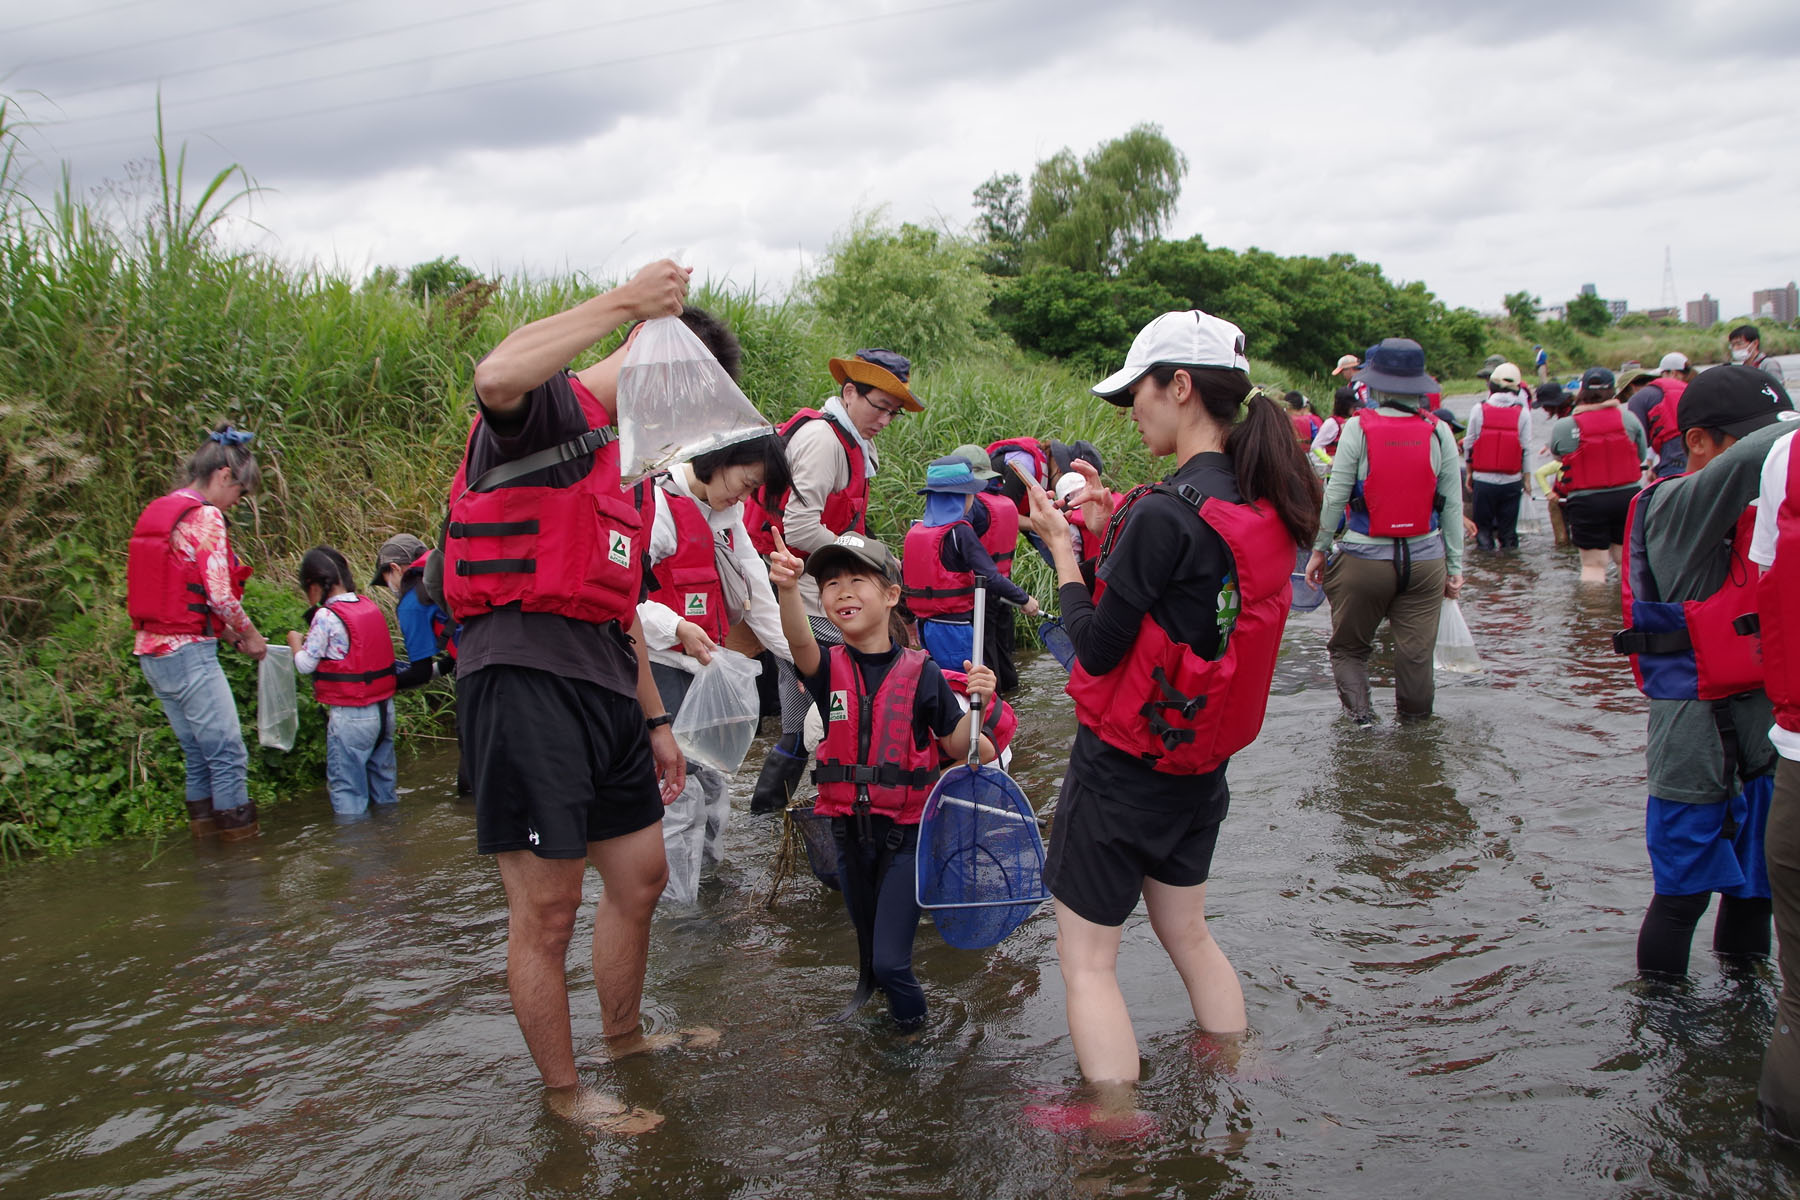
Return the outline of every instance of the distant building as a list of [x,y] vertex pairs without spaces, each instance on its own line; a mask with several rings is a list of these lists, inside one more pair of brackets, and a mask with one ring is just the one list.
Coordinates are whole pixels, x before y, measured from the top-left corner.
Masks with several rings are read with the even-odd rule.
[[1543,319],[1553,321],[1562,321],[1566,319],[1566,307],[1562,305],[1547,305],[1540,309],[1538,315]]
[[1673,307],[1660,307],[1644,310],[1639,315],[1651,320],[1679,320],[1679,311]]
[[1587,296],[1597,295],[1597,289],[1595,284],[1591,283],[1586,283],[1581,286],[1581,294]]
[[1609,299],[1604,301],[1614,322],[1625,316],[1628,310],[1628,301],[1621,299]]
[[1752,312],[1756,317],[1784,324],[1793,322],[1800,313],[1800,295],[1794,282],[1790,282],[1785,288],[1777,288],[1758,291],[1753,294]]
[[1699,327],[1708,328],[1718,323],[1720,317],[1719,302],[1704,292],[1701,299],[1687,302],[1687,323]]

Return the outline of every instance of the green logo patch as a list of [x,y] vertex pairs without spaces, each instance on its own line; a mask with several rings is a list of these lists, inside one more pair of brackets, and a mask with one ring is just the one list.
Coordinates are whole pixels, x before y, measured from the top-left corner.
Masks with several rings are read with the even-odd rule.
[[616,529],[608,533],[608,557],[615,564],[622,567],[629,566],[631,559],[631,539]]
[[847,693],[843,690],[831,691],[827,720],[833,722],[847,719]]
[[706,597],[704,593],[686,593],[685,598],[685,616],[704,616],[707,612]]

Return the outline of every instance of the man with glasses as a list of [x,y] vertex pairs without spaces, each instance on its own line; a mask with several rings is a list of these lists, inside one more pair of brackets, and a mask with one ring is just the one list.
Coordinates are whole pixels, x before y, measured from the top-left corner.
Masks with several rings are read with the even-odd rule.
[[[870,480],[880,464],[873,441],[900,413],[924,410],[909,386],[911,363],[905,356],[886,349],[862,349],[852,357],[829,359],[828,367],[840,390],[815,409],[803,409],[782,425],[793,486],[784,506],[774,497],[759,497],[763,504],[746,502],[746,523],[759,550],[768,554],[775,529],[780,531],[787,549],[803,558],[834,541],[841,532],[865,532]],[[765,761],[751,804],[752,812],[773,812],[785,808],[807,760],[801,736],[809,703],[784,663],[780,678],[783,735]],[[837,644],[842,639],[821,608],[817,581],[803,574],[799,593],[819,644]]]

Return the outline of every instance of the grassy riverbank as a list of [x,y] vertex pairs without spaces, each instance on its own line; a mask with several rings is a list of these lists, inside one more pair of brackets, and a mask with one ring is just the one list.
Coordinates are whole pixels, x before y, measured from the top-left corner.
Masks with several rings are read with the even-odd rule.
[[[362,572],[382,539],[404,529],[432,540],[473,409],[468,382],[474,362],[512,328],[603,290],[607,281],[580,276],[475,283],[449,294],[414,296],[391,270],[360,280],[234,248],[233,207],[250,186],[238,171],[200,182],[184,179],[180,159],[163,156],[141,194],[30,205],[0,156],[0,539],[0,725],[0,860],[173,829],[181,816],[182,756],[132,656],[124,603],[124,544],[141,505],[170,486],[177,465],[218,418],[255,431],[265,487],[234,516],[240,554],[257,569],[245,605],[271,641],[299,625],[303,602],[292,586],[299,555],[316,542],[337,545]],[[966,247],[910,235],[895,240],[868,220],[851,225],[825,274],[785,296],[701,284],[693,299],[727,317],[745,344],[745,392],[773,420],[833,391],[825,360],[867,345],[891,345],[913,356],[927,412],[898,421],[882,437],[871,508],[875,531],[892,543],[922,508],[916,489],[923,462],[960,444],[1020,434],[1092,441],[1103,451],[1114,484],[1141,482],[1156,471],[1122,412],[1087,395],[1090,377],[1019,349],[988,320],[986,282],[970,283]],[[293,754],[252,753],[252,795],[265,806],[322,784],[323,730],[317,707],[304,703],[301,739]],[[446,693],[436,688],[401,697],[402,738],[441,736]],[[1254,379],[1275,392],[1297,387],[1328,413],[1333,382],[1256,363]],[[245,659],[223,655],[253,742],[255,671]],[[1042,599],[1054,596],[1051,574],[1031,555],[1020,555],[1021,582]]]

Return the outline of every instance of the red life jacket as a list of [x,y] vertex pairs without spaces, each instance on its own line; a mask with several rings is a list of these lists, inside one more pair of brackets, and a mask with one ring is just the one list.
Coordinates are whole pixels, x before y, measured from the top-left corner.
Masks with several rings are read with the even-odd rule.
[[1699,601],[1671,602],[1661,600],[1649,570],[1645,536],[1638,513],[1665,479],[1656,481],[1633,497],[1628,513],[1621,571],[1622,606],[1629,626],[1612,637],[1615,652],[1628,655],[1639,690],[1649,698],[1671,700],[1717,700],[1764,687],[1763,649],[1756,637],[1739,631],[1733,623],[1757,610],[1759,568],[1747,558],[1757,507],[1752,503],[1739,517],[1730,541],[1730,565],[1724,581],[1714,593]]
[[1555,486],[1557,493],[1565,496],[1572,492],[1619,487],[1636,484],[1642,476],[1642,466],[1636,446],[1625,429],[1622,409],[1616,406],[1608,406],[1575,413],[1573,417],[1578,433],[1578,446],[1562,459],[1562,473]]
[[1033,464],[1033,474],[1039,485],[1048,488],[1053,481],[1049,477],[1051,461],[1048,451],[1038,439],[1026,437],[1016,437],[998,441],[988,446],[987,451],[994,470],[1004,473],[1008,471],[1001,457],[1008,451],[1023,452],[1031,456]]
[[987,509],[989,519],[987,533],[980,535],[980,542],[993,559],[1001,577],[1011,578],[1012,566],[1019,536],[1019,510],[1006,496],[984,493],[977,496],[977,502]]
[[[171,535],[184,516],[207,504],[197,491],[182,487],[150,503],[139,516],[131,535],[128,554],[128,614],[134,629],[153,634],[215,637],[222,627],[206,600],[203,564],[176,553]],[[240,564],[230,546],[227,521],[227,555],[230,566],[232,596],[241,599],[251,568]]]
[[1318,433],[1321,423],[1318,417],[1308,412],[1296,411],[1290,413],[1290,419],[1295,429],[1296,435],[1303,449],[1309,449],[1313,438]]
[[[982,733],[988,737],[997,755],[1009,747],[1017,729],[1017,713],[1007,701],[991,695],[985,698],[982,723]],[[958,671],[945,670],[941,672],[954,693],[966,699],[968,694],[966,673]],[[945,766],[954,761],[940,754],[940,760]]]
[[324,704],[343,707],[362,707],[379,703],[392,697],[396,692],[395,656],[386,618],[378,605],[372,600],[359,596],[354,599],[333,597],[325,602],[346,627],[349,648],[341,660],[321,660],[313,674],[315,699]]
[[[1297,547],[1271,505],[1237,504],[1201,496],[1193,489],[1148,484],[1130,493],[1110,524],[1101,560],[1105,559],[1136,502],[1153,490],[1180,496],[1227,545],[1242,607],[1218,660],[1203,659],[1189,645],[1175,642],[1147,611],[1130,652],[1120,665],[1100,677],[1089,674],[1076,660],[1066,690],[1075,699],[1078,719],[1107,744],[1140,758],[1161,773],[1198,774],[1212,771],[1253,740],[1260,731],[1291,600],[1291,576]],[[1096,581],[1096,603],[1104,587]]]
[[1658,387],[1664,398],[1649,410],[1648,438],[1652,448],[1660,452],[1667,443],[1679,437],[1678,412],[1679,400],[1687,385],[1685,381],[1670,377],[1661,377],[1654,381],[1654,386]]
[[715,538],[697,500],[658,488],[651,490],[652,504],[666,504],[673,518],[677,540],[675,553],[651,566],[649,596],[673,610],[679,616],[700,626],[715,643],[723,643],[729,629],[729,619],[716,557]]
[[1785,494],[1778,511],[1775,562],[1763,571],[1758,588],[1762,654],[1765,665],[1765,688],[1772,702],[1777,724],[1786,731],[1800,733],[1800,457],[1790,436],[1788,469]]
[[1355,484],[1347,510],[1349,529],[1370,536],[1401,538],[1416,537],[1437,529],[1442,500],[1437,491],[1437,472],[1430,459],[1436,420],[1425,412],[1403,416],[1386,416],[1373,409],[1364,409],[1355,416],[1363,428],[1368,459],[1368,476]]
[[909,528],[903,543],[901,567],[904,601],[915,618],[929,618],[970,613],[973,608],[974,576],[973,571],[951,571],[942,561],[943,544],[952,529],[969,523],[965,520],[933,527],[917,521]]
[[[836,420],[818,409],[801,409],[777,428],[785,446],[791,445],[794,435],[810,420],[824,420],[836,435],[848,460],[850,475],[849,485],[826,498],[821,511],[821,521],[834,535],[848,532],[865,533],[868,502],[868,476],[862,449],[855,437]],[[785,509],[792,489],[772,498],[760,490],[744,500],[744,522],[752,544],[760,554],[767,555],[774,551],[774,531],[780,531],[785,536]],[[790,544],[789,551],[804,559],[809,555]]]
[[902,649],[873,696],[864,691],[861,676],[847,647],[829,646],[830,693],[823,740],[816,750],[817,765],[811,773],[818,790],[815,811],[819,816],[845,816],[865,812],[888,816],[900,824],[918,824],[925,801],[940,772],[939,746],[934,742],[918,747],[914,731],[915,703],[923,666],[929,657],[923,650]]
[[1518,428],[1521,409],[1512,406],[1492,405],[1483,402],[1476,405],[1482,416],[1481,432],[1470,452],[1469,466],[1472,471],[1518,475],[1522,473],[1522,448]]
[[[474,491],[468,479],[468,448],[455,476],[445,539],[444,595],[454,617],[462,622],[501,606],[516,605],[526,612],[549,612],[596,624],[612,621],[630,625],[641,587],[640,512],[643,485],[631,492],[621,490],[619,449],[608,428],[610,414],[573,375],[568,378],[591,429],[565,445],[571,458],[590,457],[592,466],[579,482],[569,487],[528,486],[507,482],[483,491]],[[468,446],[472,446],[481,416],[471,426]]]

